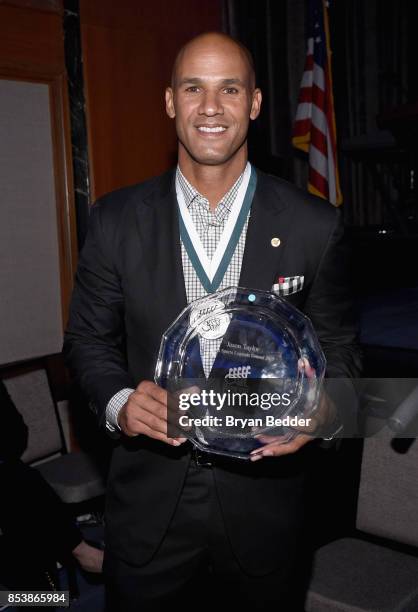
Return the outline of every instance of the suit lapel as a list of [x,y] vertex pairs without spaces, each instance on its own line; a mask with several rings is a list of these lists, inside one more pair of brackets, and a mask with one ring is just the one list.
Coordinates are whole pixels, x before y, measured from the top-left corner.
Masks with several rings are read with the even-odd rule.
[[[187,305],[182,263],[178,221],[178,211],[175,192],[175,172],[171,171],[163,176],[156,184],[155,190],[137,204],[137,225],[147,269],[148,283],[151,293],[149,297],[153,307],[159,313],[164,329],[174,320]],[[277,190],[277,183],[270,181],[264,173],[257,171],[258,179],[253,201],[247,233],[239,284],[242,287],[270,290],[280,269],[280,262],[291,222],[290,208],[281,198]],[[280,238],[280,247],[273,247],[271,243],[272,238]]]
[[[280,197],[274,184],[264,173],[257,171],[258,178],[256,191],[254,197],[248,227],[239,283],[241,287],[270,290],[276,278],[283,251],[286,245],[286,238],[288,234],[291,220],[290,208]],[[272,244],[272,238],[279,238],[281,244],[276,248]]]
[[177,317],[187,304],[182,264],[176,199],[174,183],[175,173],[171,171],[162,177],[156,189],[137,206],[137,223],[140,239],[148,269],[148,279],[153,297],[153,304],[160,315],[164,329]]

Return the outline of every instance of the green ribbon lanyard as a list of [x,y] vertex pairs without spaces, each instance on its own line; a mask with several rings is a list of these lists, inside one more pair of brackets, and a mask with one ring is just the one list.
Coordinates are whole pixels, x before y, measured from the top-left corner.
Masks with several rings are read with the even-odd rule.
[[219,288],[233,255],[240,237],[251,206],[257,183],[257,176],[255,170],[251,167],[251,173],[248,185],[242,206],[228,244],[225,250],[224,254],[212,281],[210,281],[202,265],[193,245],[183,220],[180,210],[179,211],[179,218],[180,236],[189,258],[198,277],[202,285],[207,293],[213,293]]

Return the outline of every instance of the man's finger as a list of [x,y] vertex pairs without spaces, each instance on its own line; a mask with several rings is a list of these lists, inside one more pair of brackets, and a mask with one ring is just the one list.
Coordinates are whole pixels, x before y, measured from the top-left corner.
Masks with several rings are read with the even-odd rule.
[[260,434],[254,437],[257,439],[257,440],[265,445],[273,443],[282,444],[283,444],[289,441],[289,437],[293,434],[288,434],[273,436],[265,434]]
[[167,422],[167,406],[149,396],[138,394],[137,396],[132,398],[136,405],[139,409],[153,415],[166,422]]
[[299,371],[304,371],[306,376],[311,379],[316,377],[316,372],[314,368],[310,365],[309,360],[305,357],[298,359],[298,367]]
[[[125,424],[125,428],[138,434],[141,422],[145,424],[156,431],[167,434],[167,419],[166,410],[162,409],[161,405],[148,397],[145,402],[143,397],[139,393],[135,398],[132,393],[127,403],[121,412],[121,419]],[[147,411],[145,404],[149,407]]]
[[146,424],[142,423],[141,426],[141,431],[140,431],[134,435],[139,435],[141,434],[154,439],[165,443],[171,446],[179,446],[182,442],[179,440],[173,438],[169,438],[168,436],[163,433],[154,430],[147,426]]
[[142,423],[148,427],[153,431],[162,433],[167,435],[167,420],[160,417],[154,412],[141,409],[138,413],[129,416],[132,422],[133,423]]
[[272,443],[254,451],[251,454],[251,460],[255,461],[263,457],[276,457],[295,453],[308,442],[312,441],[313,437],[303,434],[299,434],[289,442],[283,444]]
[[167,407],[167,399],[168,395],[166,390],[160,387],[151,381],[141,381],[137,388],[135,393],[139,393],[152,397],[155,401],[159,402]]

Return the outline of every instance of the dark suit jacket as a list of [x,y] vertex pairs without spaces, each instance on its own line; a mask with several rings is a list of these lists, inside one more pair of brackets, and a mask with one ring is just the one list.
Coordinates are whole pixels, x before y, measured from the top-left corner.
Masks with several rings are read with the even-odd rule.
[[[152,379],[162,334],[186,305],[175,191],[175,173],[171,171],[161,177],[103,196],[92,209],[89,233],[80,258],[64,349],[68,364],[95,407],[99,420],[103,425],[106,406],[111,397],[123,387],[135,387],[143,379]],[[327,357],[329,374],[333,376],[354,376],[358,368],[358,355],[345,273],[346,264],[340,215],[330,204],[313,197],[282,180],[258,172],[258,183],[252,206],[240,279],[240,286],[269,290],[278,276],[305,275],[303,290],[287,298],[311,318]],[[289,560],[295,553],[303,524],[305,467],[310,451],[308,444],[301,452],[287,458],[264,460],[252,464],[229,462],[215,468],[215,479],[231,543],[240,562],[249,572],[262,574]],[[146,563],[153,555],[167,528],[182,486],[190,457],[186,447],[173,448],[143,436],[127,439],[122,435],[114,451],[109,478],[107,504],[107,544],[115,555],[134,565]],[[271,246],[271,237],[279,237],[282,243],[277,249]]]

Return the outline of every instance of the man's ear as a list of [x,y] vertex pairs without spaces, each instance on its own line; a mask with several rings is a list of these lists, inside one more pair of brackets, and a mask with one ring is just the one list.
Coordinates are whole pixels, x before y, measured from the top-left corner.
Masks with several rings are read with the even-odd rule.
[[174,119],[176,114],[175,112],[174,103],[174,96],[173,91],[171,87],[167,87],[165,91],[165,95],[166,111],[168,116],[172,119]]
[[260,112],[262,99],[262,94],[260,89],[256,88],[253,93],[252,98],[252,102],[250,114],[250,118],[251,120],[255,120],[258,116]]

